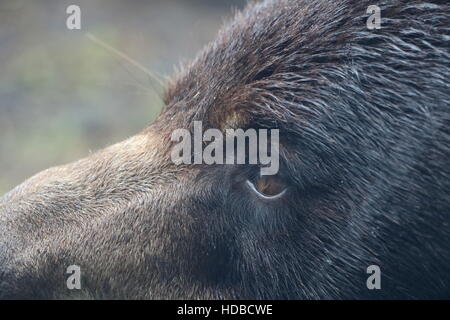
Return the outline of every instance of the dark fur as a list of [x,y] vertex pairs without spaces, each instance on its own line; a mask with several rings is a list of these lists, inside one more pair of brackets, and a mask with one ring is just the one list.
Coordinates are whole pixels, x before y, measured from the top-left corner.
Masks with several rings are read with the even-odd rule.
[[[45,171],[3,197],[0,203],[0,297],[7,298],[441,298],[450,298],[450,95],[449,84],[450,64],[449,41],[450,10],[447,1],[285,0],[265,2],[250,6],[222,30],[217,38],[171,83],[166,99],[167,107],[155,123],[133,139],[106,149],[74,164]],[[280,128],[282,158],[280,175],[291,186],[283,202],[262,203],[242,185],[255,168],[244,166],[174,166],[170,160],[170,134],[175,128],[191,127],[193,120],[204,120],[204,127],[224,127]],[[69,291],[66,287],[66,267],[73,264],[80,265],[82,272],[82,290]],[[382,290],[366,289],[366,267],[372,264],[380,265],[382,274]],[[367,7],[374,4],[381,6],[382,29],[370,31],[366,28]]]

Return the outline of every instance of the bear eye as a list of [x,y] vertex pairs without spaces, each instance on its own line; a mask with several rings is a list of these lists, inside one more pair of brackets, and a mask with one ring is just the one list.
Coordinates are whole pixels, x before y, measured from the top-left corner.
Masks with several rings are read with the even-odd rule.
[[258,176],[255,178],[250,180],[250,179],[246,181],[247,186],[259,197],[266,200],[274,200],[279,198],[286,192],[287,188],[286,184],[277,176],[273,175],[274,176]]

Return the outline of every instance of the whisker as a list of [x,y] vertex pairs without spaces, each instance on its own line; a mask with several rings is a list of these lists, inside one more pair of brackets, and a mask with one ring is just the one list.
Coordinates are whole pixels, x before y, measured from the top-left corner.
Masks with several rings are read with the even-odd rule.
[[[152,72],[145,67],[143,65],[126,54],[106,43],[90,33],[85,33],[86,37],[106,50],[114,54],[120,58],[124,60],[146,74],[150,79],[156,81],[158,85],[162,88],[165,86],[165,82],[164,78],[156,73]],[[159,95],[158,96],[162,99],[159,88],[154,87],[151,81],[150,84],[155,92]]]

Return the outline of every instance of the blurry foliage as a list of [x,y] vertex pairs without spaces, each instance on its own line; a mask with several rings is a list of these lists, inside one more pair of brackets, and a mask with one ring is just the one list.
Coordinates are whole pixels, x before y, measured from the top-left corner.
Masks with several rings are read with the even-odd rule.
[[[48,167],[72,161],[85,156],[94,151],[138,133],[152,122],[163,107],[161,99],[162,89],[154,90],[155,84],[142,72],[88,39],[84,33],[89,32],[143,64],[149,70],[168,76],[181,60],[192,58],[201,47],[213,38],[225,17],[230,16],[232,7],[243,7],[244,0],[225,1],[197,0],[150,1],[88,0],[81,1],[31,0],[0,1],[0,195],[9,190],[30,176]],[[66,7],[71,4],[79,4],[82,11],[82,31],[70,31],[65,28]]]

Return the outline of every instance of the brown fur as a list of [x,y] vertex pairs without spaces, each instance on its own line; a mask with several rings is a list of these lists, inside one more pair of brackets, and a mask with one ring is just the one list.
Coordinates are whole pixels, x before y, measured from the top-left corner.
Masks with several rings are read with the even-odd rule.
[[[139,135],[71,164],[46,170],[0,199],[0,297],[47,298],[439,298],[450,296],[449,144],[448,37],[445,33],[450,14],[446,3],[438,1],[305,1],[269,1],[251,5],[237,15],[185,70],[176,76],[168,89],[165,109],[156,121]],[[170,160],[171,132],[179,128],[191,128],[194,120],[203,121],[204,128],[252,127],[280,129],[282,162],[280,176],[289,186],[289,192],[281,202],[262,203],[243,186],[254,169],[247,166],[176,166]],[[366,289],[366,266],[380,264],[383,274],[383,288],[379,292]],[[366,28],[366,8],[374,3],[382,6],[383,28],[372,32]],[[69,291],[66,287],[66,268],[74,263],[82,269],[82,290]]]

